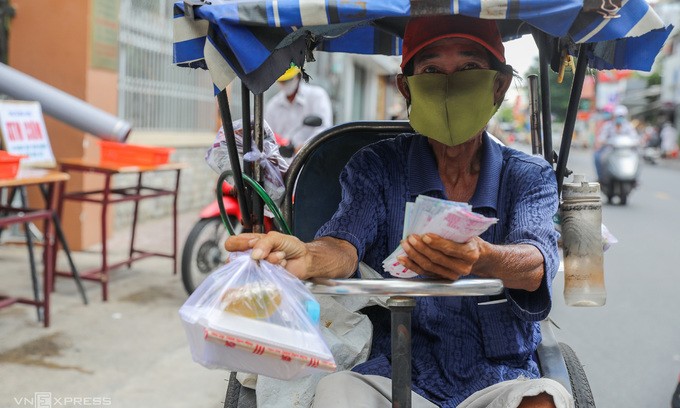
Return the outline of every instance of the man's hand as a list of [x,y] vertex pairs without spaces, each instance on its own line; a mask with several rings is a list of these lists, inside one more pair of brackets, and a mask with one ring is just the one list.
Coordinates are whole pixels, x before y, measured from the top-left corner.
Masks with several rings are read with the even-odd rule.
[[431,277],[453,280],[472,274],[480,278],[490,278],[501,279],[506,288],[533,291],[537,290],[542,284],[544,273],[544,261],[542,253],[534,246],[529,244],[503,245],[493,245],[477,237],[461,244],[445,239],[435,234],[428,233],[421,236],[413,234],[401,243],[408,257],[399,257],[398,259],[402,265],[419,274]]
[[435,234],[427,234],[423,235],[411,234],[401,244],[408,257],[399,257],[398,261],[407,268],[421,275],[451,280],[456,280],[471,273],[482,252],[481,246],[484,241],[478,238],[474,238],[467,242],[462,244],[445,239]]
[[358,262],[356,250],[353,245],[344,240],[328,237],[319,238],[309,243],[304,243],[295,236],[282,234],[277,232],[270,232],[266,234],[245,233],[229,237],[225,243],[225,249],[230,252],[252,250],[251,257],[257,260],[266,260],[271,263],[281,265],[298,278],[303,280],[315,277],[340,278],[347,278],[356,270]]
[[243,251],[252,249],[251,258],[257,260],[266,260],[273,264],[278,264],[284,267],[294,275],[301,279],[305,279],[309,278],[307,259],[308,252],[305,244],[296,237],[291,235],[287,235],[276,232],[270,232],[266,234],[245,233],[234,236],[230,236],[225,243],[225,249],[230,252]]

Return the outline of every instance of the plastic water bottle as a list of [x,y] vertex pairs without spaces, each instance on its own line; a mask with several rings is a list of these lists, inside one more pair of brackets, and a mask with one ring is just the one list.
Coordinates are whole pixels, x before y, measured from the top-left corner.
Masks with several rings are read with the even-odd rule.
[[564,269],[565,275],[564,296],[566,304],[570,306],[601,306],[605,304],[606,296],[604,277],[603,247],[601,234],[602,212],[599,183],[586,181],[584,175],[574,175],[573,183],[564,183],[562,193],[561,218],[561,229],[564,258]]

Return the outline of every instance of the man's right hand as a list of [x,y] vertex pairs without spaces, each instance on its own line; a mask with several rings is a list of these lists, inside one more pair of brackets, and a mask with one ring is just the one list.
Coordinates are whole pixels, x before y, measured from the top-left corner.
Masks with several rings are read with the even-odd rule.
[[305,244],[295,236],[287,235],[277,232],[270,232],[266,234],[245,233],[234,236],[230,236],[225,243],[225,249],[230,252],[243,251],[252,249],[251,258],[257,260],[266,260],[273,264],[279,264],[284,267],[294,275],[301,279],[305,279],[309,278],[308,257],[308,252]]
[[357,252],[354,246],[348,242],[340,239],[329,237],[320,238],[308,243],[304,243],[295,236],[287,235],[277,232],[270,232],[266,234],[245,233],[229,237],[225,243],[225,249],[230,252],[252,250],[251,257],[257,260],[266,260],[271,263],[283,266],[291,273],[300,279],[306,280],[315,277],[340,278],[347,278],[356,270],[358,263]]

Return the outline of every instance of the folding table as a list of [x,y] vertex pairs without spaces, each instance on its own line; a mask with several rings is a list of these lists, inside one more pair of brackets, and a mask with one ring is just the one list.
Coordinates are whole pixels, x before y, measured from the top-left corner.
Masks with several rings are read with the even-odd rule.
[[[101,216],[100,220],[102,249],[101,265],[80,273],[81,278],[86,280],[99,281],[102,287],[102,297],[105,302],[108,298],[109,271],[123,265],[130,267],[132,262],[152,256],[166,257],[173,260],[173,274],[177,272],[177,203],[181,170],[188,166],[184,163],[169,163],[157,165],[130,165],[122,163],[99,161],[89,161],[81,159],[64,159],[59,161],[60,170],[69,173],[92,173],[99,174],[104,176],[103,188],[95,190],[61,192],[58,208],[59,215],[63,210],[63,203],[67,201],[87,202],[101,205]],[[135,247],[135,235],[140,201],[157,198],[167,196],[173,197],[172,212],[172,247],[170,253],[164,253],[139,249]],[[134,210],[131,236],[128,255],[126,259],[109,264],[108,255],[108,239],[107,216],[110,205],[123,202],[134,202]],[[175,172],[174,186],[165,188],[153,187],[143,183],[143,176],[160,172]],[[116,175],[137,175],[137,185],[126,187],[113,187],[112,182]],[[55,271],[55,276],[72,276],[71,272]]]

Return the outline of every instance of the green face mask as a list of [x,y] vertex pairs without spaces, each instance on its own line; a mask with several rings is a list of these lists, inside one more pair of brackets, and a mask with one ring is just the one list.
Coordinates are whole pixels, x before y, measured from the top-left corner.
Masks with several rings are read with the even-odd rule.
[[410,123],[414,129],[421,134],[449,146],[454,146],[464,143],[480,132],[499,108],[500,104],[494,106],[494,83],[498,72],[491,70],[467,70],[453,73],[448,75],[427,73],[406,77],[411,97]]

